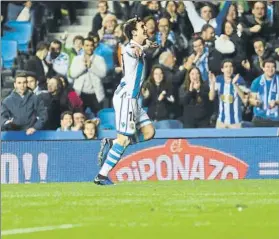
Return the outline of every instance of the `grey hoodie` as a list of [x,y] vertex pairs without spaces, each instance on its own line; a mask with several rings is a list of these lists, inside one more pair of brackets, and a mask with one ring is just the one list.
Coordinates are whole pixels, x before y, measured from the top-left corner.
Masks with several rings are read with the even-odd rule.
[[[29,91],[26,92],[22,98],[17,92],[13,91],[8,97],[3,100],[1,110],[1,130],[25,130],[32,127],[38,130],[42,129],[44,125],[47,120],[47,111],[44,106],[43,101],[39,100],[37,96],[33,92]],[[13,118],[13,122],[9,124],[5,124],[6,121]]]

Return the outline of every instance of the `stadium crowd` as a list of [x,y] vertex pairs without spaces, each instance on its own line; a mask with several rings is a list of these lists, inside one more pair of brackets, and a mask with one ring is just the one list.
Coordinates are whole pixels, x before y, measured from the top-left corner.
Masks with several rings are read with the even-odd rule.
[[[123,30],[124,22],[138,15],[146,24],[148,39],[157,43],[158,47],[146,51],[147,76],[142,88],[141,104],[145,107],[150,118],[154,121],[173,119],[180,120],[186,128],[239,128],[247,126],[260,127],[279,127],[279,2],[270,0],[266,2],[238,0],[221,2],[162,1],[113,1],[111,9],[107,1],[97,2],[98,13],[92,17],[92,31],[85,37],[76,35],[71,48],[67,48],[65,44],[67,37],[66,32],[61,38],[46,42],[39,41],[45,39],[41,21],[37,21],[37,27],[33,29],[32,45],[36,46],[25,62],[18,67],[14,78],[14,90],[2,101],[1,112],[1,130],[26,130],[27,134],[31,134],[38,130],[83,131],[86,138],[95,139],[97,128],[102,122],[96,119],[98,111],[111,106],[114,91],[119,83],[122,75],[121,47],[127,43]],[[38,19],[40,8],[33,8],[31,1],[26,1],[12,20],[23,21],[30,21]],[[45,2],[54,13],[55,26],[60,26],[60,15],[55,14],[64,6],[59,4]],[[76,21],[75,4],[63,2],[69,6],[71,25]],[[2,12],[2,27],[5,27],[5,12]]]

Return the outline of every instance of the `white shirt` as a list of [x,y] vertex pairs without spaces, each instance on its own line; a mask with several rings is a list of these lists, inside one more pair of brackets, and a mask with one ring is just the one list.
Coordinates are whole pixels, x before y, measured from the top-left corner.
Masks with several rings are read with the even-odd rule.
[[30,8],[26,7],[24,7],[22,11],[20,13],[17,18],[17,21],[29,21],[30,19]]
[[141,57],[136,57],[133,51],[133,47],[138,47],[143,50],[143,46],[139,45],[138,43],[132,40],[120,50],[122,50],[122,51],[123,74],[123,78],[121,80],[120,84],[117,89],[116,88],[115,94],[120,94],[127,98],[139,98],[141,87],[145,77],[145,71],[146,73],[145,64],[145,57],[144,52]]

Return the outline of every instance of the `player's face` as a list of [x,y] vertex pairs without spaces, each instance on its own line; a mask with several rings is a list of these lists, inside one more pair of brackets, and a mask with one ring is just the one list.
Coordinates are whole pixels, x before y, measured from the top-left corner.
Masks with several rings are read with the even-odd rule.
[[147,30],[145,24],[141,21],[142,22],[138,22],[136,26],[136,35],[139,39],[139,40],[143,41],[148,38],[147,34]]
[[233,66],[231,62],[227,62],[225,63],[224,64],[222,69],[221,69],[225,76],[230,77],[233,73]]
[[268,78],[272,78],[274,76],[275,72],[276,68],[275,70],[275,66],[274,63],[270,62],[267,62],[263,68],[264,73]]
[[163,75],[164,77],[162,70],[159,68],[158,68],[154,70],[153,75],[154,80],[156,84],[160,84],[163,79]]

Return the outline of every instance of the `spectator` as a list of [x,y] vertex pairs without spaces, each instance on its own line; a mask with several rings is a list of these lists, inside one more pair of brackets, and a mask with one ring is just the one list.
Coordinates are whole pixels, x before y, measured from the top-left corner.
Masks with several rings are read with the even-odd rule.
[[75,111],[73,114],[73,126],[71,128],[72,131],[78,131],[83,130],[86,117],[85,116],[83,112],[81,111]]
[[31,57],[26,63],[24,67],[25,70],[27,71],[34,72],[38,81],[38,85],[41,90],[46,90],[46,83],[47,79],[49,76],[49,67],[47,63],[46,64],[45,59],[48,53],[49,45],[48,43],[44,42],[39,42],[36,48],[36,52],[35,56]]
[[62,43],[58,40],[53,40],[50,45],[49,53],[48,54],[46,58],[46,62],[49,64],[50,70],[49,76],[52,77],[59,74],[65,76],[66,76],[68,71],[69,65],[69,59],[70,61],[68,54],[65,53],[61,51],[62,49]]
[[57,131],[71,131],[71,127],[73,123],[73,116],[71,111],[66,111],[62,113],[60,119],[61,119],[60,123],[61,127],[58,128]]
[[52,77],[48,82],[47,84],[48,92],[42,93],[39,96],[41,100],[43,100],[45,106],[48,112],[49,117],[47,122],[45,128],[49,130],[55,130],[59,127],[60,123],[60,115],[65,111],[71,111],[74,109],[71,105],[67,95],[63,91],[63,85],[59,77]]
[[193,34],[194,32],[194,30],[189,19],[187,12],[184,5],[183,1],[179,1],[178,4],[177,13],[179,16],[179,31],[189,40]]
[[263,64],[264,60],[268,59],[271,55],[271,50],[267,45],[265,40],[261,38],[256,38],[253,43],[254,49],[254,50],[256,54],[252,56],[252,65],[251,72],[254,78],[256,78],[263,74]]
[[121,0],[119,1],[113,1],[113,6],[114,12],[118,20],[121,20],[123,22],[127,21],[129,19],[130,9],[129,1]]
[[80,96],[84,105],[84,110],[88,106],[95,115],[101,107],[101,104],[105,97],[104,90],[102,82],[102,78],[106,76],[106,65],[102,57],[95,54],[93,54],[94,48],[93,44],[93,40],[87,37],[84,41],[84,55],[76,56],[73,60],[70,70],[70,76],[74,79],[74,83],[73,87]]
[[172,87],[171,82],[168,82],[164,75],[163,68],[158,65],[153,67],[149,80],[145,83],[145,87],[143,87],[142,94],[144,99],[143,101],[143,105],[148,108],[147,113],[151,120],[158,121],[168,119],[170,115],[172,107],[171,109],[170,105],[174,103],[174,97],[172,91]]
[[69,83],[66,77],[60,75],[59,77],[59,75],[57,76],[62,83],[62,91],[60,99],[61,99],[61,104],[64,105],[69,105],[69,109],[74,110],[82,110],[83,108],[83,103],[81,99],[78,94],[77,94]]
[[82,36],[78,35],[75,36],[73,40],[73,47],[69,48],[66,47],[66,41],[68,36],[67,33],[65,33],[63,38],[62,39],[63,43],[62,44],[62,52],[68,54],[69,58],[69,65],[71,65],[73,58],[78,55],[82,55],[83,53],[83,44],[84,38]]
[[149,16],[145,18],[143,19],[145,20],[143,20],[146,26],[147,30],[148,39],[152,41],[155,41],[155,36],[156,28],[156,24],[157,26],[155,18],[153,16]]
[[99,120],[97,119],[93,119],[95,120],[89,120],[85,121],[84,126],[83,134],[84,134],[85,139],[90,140],[98,139],[97,138],[98,136],[97,131],[97,127],[99,124]]
[[27,77],[26,73],[20,73],[16,75],[14,85],[14,90],[8,97],[3,100],[1,110],[1,130],[26,130],[26,134],[30,135],[37,131],[42,129],[47,119],[47,114],[46,110],[43,105],[43,101],[42,103],[35,94],[27,89]]
[[248,43],[247,47],[248,55],[252,55],[253,51],[253,49],[252,44],[249,44],[249,42],[253,42],[255,38],[262,38],[268,41],[273,40],[274,36],[270,22],[266,18],[266,5],[264,2],[260,1],[256,1],[253,5],[252,11],[252,15],[244,15],[240,22],[243,29],[244,34],[246,34]]
[[194,29],[194,33],[199,33],[201,30],[203,25],[205,24],[209,24],[216,28],[220,25],[222,25],[224,20],[224,16],[225,16],[231,4],[231,1],[226,1],[224,6],[216,18],[213,18],[212,12],[212,8],[209,4],[205,3],[201,8],[200,11],[200,15],[199,15],[193,2],[191,1],[184,1],[188,15]]
[[98,32],[98,34],[101,41],[110,46],[115,46],[116,42],[114,37],[113,34],[115,28],[117,24],[117,18],[112,14],[108,14],[103,18],[102,27]]
[[97,34],[97,33],[102,27],[102,23],[104,18],[108,13],[108,5],[107,1],[99,1],[98,4],[98,13],[94,16],[92,24],[92,30],[93,34]]
[[32,91],[35,95],[39,95],[40,93],[44,92],[43,90],[42,92],[38,86],[38,83],[35,73],[31,72],[26,72],[27,78],[27,85],[28,89]]
[[199,68],[193,67],[187,72],[186,79],[184,83],[181,88],[181,103],[184,109],[183,112],[183,118],[184,128],[206,128],[210,126],[210,118],[211,114],[210,113],[211,103],[209,99],[209,89],[208,85],[204,83],[203,79],[201,78],[201,74]]
[[224,60],[222,63],[222,69],[223,74],[216,77],[211,72],[209,73],[210,89],[209,99],[214,102],[215,96],[215,89],[218,93],[219,101],[219,115],[217,121],[216,128],[241,128],[242,116],[241,101],[245,101],[244,91],[247,91],[244,80],[239,74],[235,75],[233,73],[234,68],[232,60]]
[[265,59],[262,64],[264,73],[253,81],[251,86],[250,103],[254,108],[254,117],[252,121],[255,127],[279,127],[279,75],[275,73],[276,66],[276,62],[272,59]]

